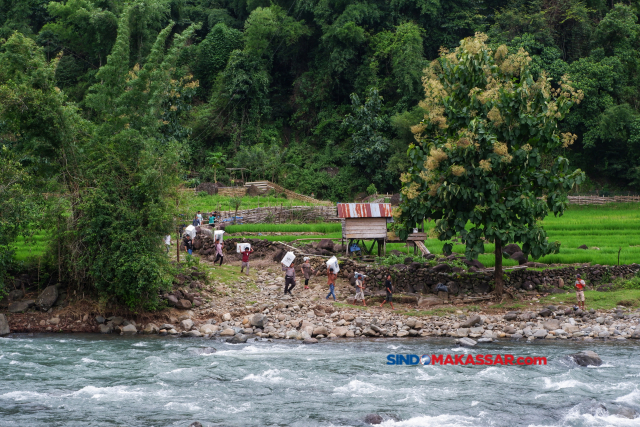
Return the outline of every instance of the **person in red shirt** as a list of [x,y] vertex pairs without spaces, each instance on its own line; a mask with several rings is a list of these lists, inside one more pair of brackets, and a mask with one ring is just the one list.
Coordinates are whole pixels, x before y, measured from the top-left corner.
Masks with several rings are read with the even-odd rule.
[[581,279],[581,275],[579,273],[576,277],[575,287],[578,304],[578,305],[584,312],[585,308],[585,302],[584,289],[586,285],[585,281]]
[[242,256],[241,269],[241,274],[246,266],[246,271],[245,275],[249,275],[249,255],[255,251],[253,249],[249,249],[245,246],[244,251],[241,252]]

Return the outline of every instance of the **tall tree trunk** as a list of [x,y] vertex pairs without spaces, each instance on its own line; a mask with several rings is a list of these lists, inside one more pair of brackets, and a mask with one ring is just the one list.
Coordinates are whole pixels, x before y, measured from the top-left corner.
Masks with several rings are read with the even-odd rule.
[[496,238],[495,243],[495,260],[494,283],[494,290],[496,295],[500,296],[503,294],[504,282],[503,278],[502,257],[502,242]]

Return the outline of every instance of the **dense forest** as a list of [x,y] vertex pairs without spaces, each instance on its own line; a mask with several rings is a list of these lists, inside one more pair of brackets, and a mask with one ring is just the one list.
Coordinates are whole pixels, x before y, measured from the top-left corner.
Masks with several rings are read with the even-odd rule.
[[146,64],[158,33],[173,21],[172,33],[180,33],[193,24],[198,25],[182,50],[176,63],[200,83],[179,119],[186,145],[181,155],[186,180],[207,181],[213,178],[207,159],[220,152],[227,167],[248,167],[250,179],[272,179],[292,189],[335,200],[348,199],[373,182],[380,191],[398,191],[398,176],[407,163],[406,152],[412,137],[408,129],[422,117],[417,103],[423,96],[421,77],[425,65],[443,48],[455,48],[461,39],[480,31],[488,33],[490,45],[506,44],[511,50],[525,49],[534,59],[535,66],[557,81],[566,73],[585,94],[585,102],[571,112],[562,126],[579,137],[568,156],[601,187],[636,190],[640,184],[638,77],[640,33],[637,2],[559,0],[523,1],[514,0],[458,1],[421,0],[361,1],[306,0],[280,1],[248,0],[151,0],[128,2],[113,0],[72,0],[54,3],[44,0],[1,0],[0,5],[0,37],[7,39],[17,31],[41,46],[48,62],[58,58],[54,82],[87,118],[93,114],[89,94],[116,41],[118,23],[127,4],[132,5],[129,20],[129,68]]
[[231,179],[224,167],[247,167],[249,179],[270,179],[293,190],[331,200],[349,200],[372,185],[379,191],[399,191],[401,174],[409,165],[407,149],[414,140],[411,128],[423,119],[423,69],[443,51],[458,46],[461,39],[483,31],[490,47],[507,46],[509,52],[528,51],[535,77],[544,72],[556,86],[566,74],[573,88],[585,94],[582,102],[571,109],[559,126],[578,137],[562,154],[589,176],[581,191],[637,191],[640,186],[640,73],[640,5],[638,1],[572,0],[358,0],[66,0],[0,0],[0,249],[0,268],[10,263],[9,243],[34,224],[54,231],[52,253],[62,274],[77,283],[91,282],[97,289],[117,296],[132,307],[144,299],[153,307],[153,296],[168,280],[166,264],[154,242],[171,227],[174,213],[171,206],[177,185]]

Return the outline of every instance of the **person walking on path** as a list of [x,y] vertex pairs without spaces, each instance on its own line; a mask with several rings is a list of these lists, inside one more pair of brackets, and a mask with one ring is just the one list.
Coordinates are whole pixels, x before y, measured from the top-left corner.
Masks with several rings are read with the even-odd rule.
[[167,234],[164,239],[164,243],[166,247],[166,253],[169,254],[170,247],[171,243],[171,236],[168,234]]
[[309,289],[308,285],[311,275],[315,273],[315,271],[311,266],[309,262],[310,258],[308,257],[304,257],[303,259],[304,263],[301,266],[303,273],[305,281],[304,289]]
[[366,307],[366,303],[364,295],[365,284],[364,283],[365,280],[363,275],[359,273],[356,277],[356,283],[355,281],[356,290],[355,301],[360,301],[360,299],[365,307]]
[[188,234],[186,234],[185,247],[185,252],[186,252],[190,255],[192,255],[193,251],[193,242],[191,236]]
[[252,248],[248,249],[245,245],[244,251],[241,252],[242,256],[241,268],[241,272],[242,274],[244,268],[246,268],[246,275],[249,275],[249,255],[255,251]]
[[389,273],[385,282],[386,298],[380,305],[380,309],[387,301],[391,306],[392,310],[395,310],[393,306],[392,301],[393,286],[391,276]]
[[292,296],[291,292],[296,285],[295,278],[295,266],[293,262],[287,267],[283,262],[282,269],[285,273],[285,278],[284,295],[288,294]]
[[579,308],[581,308],[584,312],[585,308],[585,302],[584,289],[586,285],[585,281],[582,279],[580,274],[577,274],[576,279],[575,286],[577,299]]
[[216,240],[216,246],[215,244],[216,250],[216,257],[214,261],[214,266],[218,259],[220,260],[220,266],[222,265],[224,257],[222,244],[221,244],[220,240]]
[[337,276],[334,272],[333,268],[329,268],[327,272],[329,289],[329,293],[326,297],[327,301],[331,295],[332,296],[333,296],[334,301],[336,301],[335,286],[335,281],[337,277]]
[[203,214],[202,216],[201,211],[197,211],[196,217],[198,220],[198,226],[201,225],[202,225],[203,219]]

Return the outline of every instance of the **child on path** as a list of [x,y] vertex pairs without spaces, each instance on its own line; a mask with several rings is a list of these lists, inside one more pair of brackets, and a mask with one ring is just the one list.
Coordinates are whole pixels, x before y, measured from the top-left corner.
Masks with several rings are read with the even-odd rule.
[[241,252],[242,256],[241,269],[241,274],[246,266],[246,275],[249,275],[249,255],[255,251],[251,248],[252,249],[248,249],[245,246],[245,250]]
[[585,308],[585,302],[584,289],[586,285],[585,281],[581,279],[581,275],[577,273],[576,279],[575,286],[578,305],[584,312]]
[[356,283],[355,281],[356,290],[355,301],[360,301],[360,299],[365,307],[366,303],[364,295],[364,291],[365,285],[364,283],[365,279],[363,275],[359,273],[356,277]]
[[314,269],[311,266],[309,262],[310,258],[308,257],[304,257],[303,259],[304,263],[301,266],[303,273],[305,281],[304,289],[309,289],[308,285],[311,275],[315,273]]
[[388,301],[391,306],[392,310],[394,310],[393,304],[392,303],[392,299],[393,287],[392,282],[391,275],[388,275],[386,280],[385,282],[386,298],[380,306],[381,307]]
[[335,281],[337,277],[337,276],[334,272],[333,268],[329,268],[327,272],[329,288],[329,293],[326,297],[327,301],[331,295],[332,296],[333,296],[334,301],[336,301],[335,286]]

